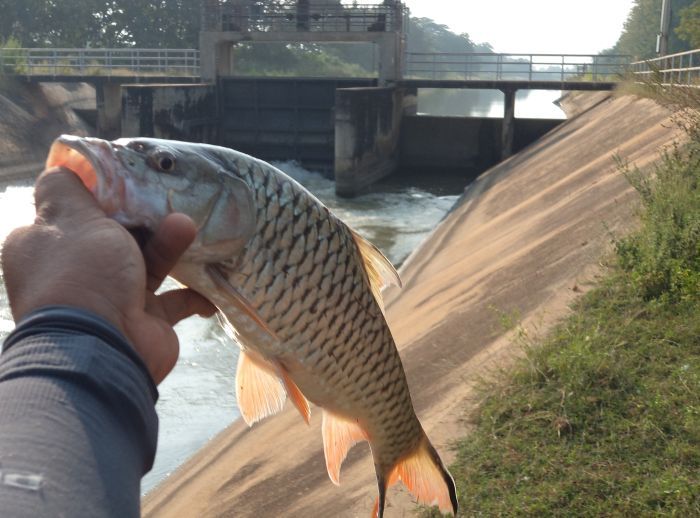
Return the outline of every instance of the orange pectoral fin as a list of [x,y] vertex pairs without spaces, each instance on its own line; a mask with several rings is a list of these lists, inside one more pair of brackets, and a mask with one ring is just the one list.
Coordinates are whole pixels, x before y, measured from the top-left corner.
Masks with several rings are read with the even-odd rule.
[[341,466],[349,451],[353,445],[362,440],[368,440],[368,435],[360,426],[357,422],[345,419],[324,409],[323,416],[322,433],[327,470],[330,478],[334,484],[339,485],[339,479]]
[[207,265],[207,271],[215,285],[227,295],[229,301],[241,312],[253,321],[263,333],[267,334],[273,341],[279,341],[279,337],[275,333],[258,313],[251,305],[227,279],[215,265]]

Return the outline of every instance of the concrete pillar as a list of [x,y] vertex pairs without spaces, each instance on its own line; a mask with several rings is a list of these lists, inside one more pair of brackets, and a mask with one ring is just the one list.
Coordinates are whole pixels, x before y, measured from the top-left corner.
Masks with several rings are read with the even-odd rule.
[[402,97],[403,97],[402,105],[403,107],[403,116],[416,116],[418,113],[418,88],[404,88]]
[[514,131],[515,113],[515,100],[517,90],[513,88],[502,90],[504,94],[504,113],[502,131],[501,160],[506,159],[512,155]]
[[297,12],[297,31],[309,31],[309,25],[310,9],[309,0],[297,0],[296,10]]
[[233,43],[229,41],[225,41],[217,44],[216,48],[217,70],[217,76],[229,76],[233,75],[233,69],[234,65],[233,60]]
[[384,87],[388,82],[399,81],[402,77],[402,39],[400,34],[388,32],[383,34],[378,38],[377,42],[379,49],[379,84]]
[[223,39],[221,33],[209,32],[200,32],[200,73],[203,82],[215,82],[218,76],[229,76],[233,74],[233,45],[236,43],[229,38]]
[[200,59],[200,74],[202,81],[209,82],[216,82],[216,54],[215,56],[216,40],[214,34],[210,32],[205,32],[201,31],[199,39]]
[[398,165],[398,150],[401,124],[403,116],[403,91],[396,88],[352,88],[336,90],[335,123],[335,170],[336,194],[345,197],[354,197],[373,183],[395,171]]
[[122,110],[121,85],[110,83],[102,82],[96,84],[97,126],[96,130],[99,137],[111,140],[121,137],[121,114]]
[[155,137],[154,116],[154,92],[157,87],[150,85],[126,85],[123,90],[123,108],[121,124],[123,136],[128,137],[134,137],[138,136],[147,137]]
[[342,90],[337,90],[334,110],[335,118],[335,127],[334,134],[335,142],[334,175],[336,182],[336,191],[338,191],[338,178],[346,179],[347,187],[340,187],[340,196],[351,197],[357,194],[354,185],[354,176],[356,167],[357,129],[353,112],[352,99],[345,95]]

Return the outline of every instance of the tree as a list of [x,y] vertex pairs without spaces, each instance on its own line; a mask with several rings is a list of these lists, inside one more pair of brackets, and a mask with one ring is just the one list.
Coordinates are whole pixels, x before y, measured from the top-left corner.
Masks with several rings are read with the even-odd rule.
[[472,52],[475,46],[466,33],[459,35],[452,32],[446,25],[440,24],[428,18],[411,18],[409,23],[407,47],[409,52]]
[[700,0],[695,0],[691,5],[685,8],[680,11],[680,22],[675,31],[679,38],[689,43],[692,48],[700,48]]
[[48,12],[49,4],[44,0],[27,0],[23,1],[15,0],[0,0],[0,35],[0,40],[4,41],[10,38],[14,38],[24,45],[34,46],[41,41],[48,28]]
[[[638,59],[648,59],[656,56],[656,39],[660,29],[662,0],[635,0],[635,3],[624,26],[623,31],[616,45],[605,53],[626,54]],[[691,4],[694,0],[671,0],[671,27],[678,27],[680,20],[680,12]],[[673,30],[669,36],[669,52],[674,53],[689,50],[687,43],[681,40]]]
[[132,46],[149,47],[192,48],[197,46],[200,20],[200,1],[194,0],[0,0],[0,41],[12,37],[18,39],[24,46],[81,47],[90,46],[97,47]]
[[66,1],[48,1],[45,8],[46,24],[45,30],[40,39],[44,41],[33,41],[35,45],[57,47],[74,47],[99,46],[102,42],[102,23],[100,19],[100,13],[103,1],[98,0],[70,0]]

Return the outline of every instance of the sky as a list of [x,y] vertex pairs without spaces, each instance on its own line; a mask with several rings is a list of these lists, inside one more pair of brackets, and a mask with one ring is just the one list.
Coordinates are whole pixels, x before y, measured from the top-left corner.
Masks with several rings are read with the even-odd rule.
[[414,17],[427,17],[447,26],[455,33],[468,33],[474,43],[490,43],[496,52],[507,53],[595,54],[614,45],[619,37],[634,0],[587,0],[574,2],[570,0],[404,0]]

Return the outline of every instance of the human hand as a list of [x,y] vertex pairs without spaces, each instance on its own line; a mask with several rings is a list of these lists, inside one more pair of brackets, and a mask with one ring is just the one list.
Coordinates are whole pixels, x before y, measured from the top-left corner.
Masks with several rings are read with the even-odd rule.
[[33,225],[17,229],[6,239],[2,251],[2,265],[9,302],[15,322],[39,307],[50,305],[62,305],[82,308],[96,313],[117,327],[127,338],[144,361],[155,382],[160,383],[174,367],[179,353],[179,345],[173,326],[179,321],[192,315],[212,316],[216,308],[202,296],[189,289],[178,289],[155,295],[156,290],[195,237],[196,227],[190,218],[182,214],[171,214],[164,219],[155,233],[141,249],[132,235],[119,224],[105,216],[93,196],[83,185],[76,175],[65,169],[53,169],[42,173],[35,186],[36,218]]

